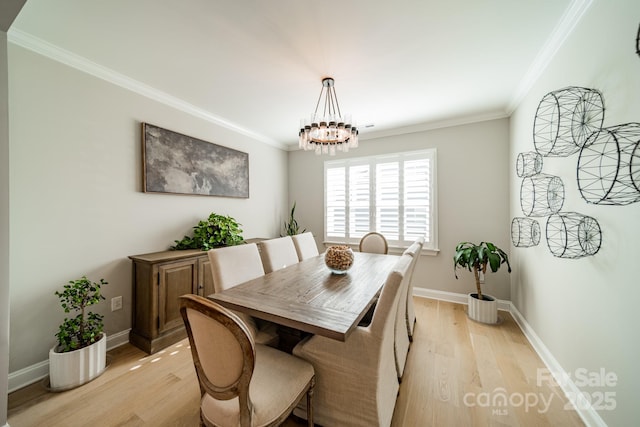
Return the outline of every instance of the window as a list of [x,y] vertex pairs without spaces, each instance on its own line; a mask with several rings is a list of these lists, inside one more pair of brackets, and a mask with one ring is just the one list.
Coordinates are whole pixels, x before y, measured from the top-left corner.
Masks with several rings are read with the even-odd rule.
[[351,159],[325,161],[325,241],[357,244],[362,236],[370,231],[378,231],[386,237],[390,246],[407,247],[420,236],[425,236],[425,249],[437,250],[436,230],[435,169],[436,149]]

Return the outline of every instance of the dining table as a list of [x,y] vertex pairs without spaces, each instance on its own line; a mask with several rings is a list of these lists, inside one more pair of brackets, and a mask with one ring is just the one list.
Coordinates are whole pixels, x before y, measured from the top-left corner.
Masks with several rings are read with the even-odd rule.
[[310,258],[271,272],[218,293],[210,294],[208,298],[227,308],[286,327],[312,334],[317,334],[344,342],[375,303],[389,274],[400,257],[393,255],[354,252],[354,263],[345,274],[335,274],[325,264],[323,254]]

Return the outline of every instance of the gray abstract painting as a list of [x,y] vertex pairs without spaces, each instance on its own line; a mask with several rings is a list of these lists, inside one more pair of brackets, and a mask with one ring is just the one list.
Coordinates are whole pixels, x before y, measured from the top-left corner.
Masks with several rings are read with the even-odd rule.
[[249,177],[248,154],[168,130],[146,123],[142,123],[143,147],[143,192],[187,194],[245,198],[249,198]]

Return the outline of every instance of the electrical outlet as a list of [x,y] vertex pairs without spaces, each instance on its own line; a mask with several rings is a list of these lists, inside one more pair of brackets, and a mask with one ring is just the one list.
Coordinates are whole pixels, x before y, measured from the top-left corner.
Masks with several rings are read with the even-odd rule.
[[485,276],[483,272],[481,271],[477,272],[479,273],[479,280],[481,284],[484,284],[485,282]]
[[111,299],[111,311],[114,311],[122,309],[122,296],[118,296]]

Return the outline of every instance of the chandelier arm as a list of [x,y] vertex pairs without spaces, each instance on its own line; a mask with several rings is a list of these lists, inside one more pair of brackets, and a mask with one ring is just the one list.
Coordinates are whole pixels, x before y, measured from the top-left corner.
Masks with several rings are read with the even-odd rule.
[[331,99],[330,101],[331,95],[331,88],[327,86],[324,109],[323,114],[326,119],[327,115],[327,109],[330,116],[331,112]]
[[314,113],[314,116],[317,116],[318,109],[322,96],[324,89],[325,88],[322,88],[319,96],[318,99]]
[[342,117],[336,92],[335,91],[335,87],[333,87],[333,97],[335,100],[335,105],[334,110],[337,109],[337,113],[339,117]]

